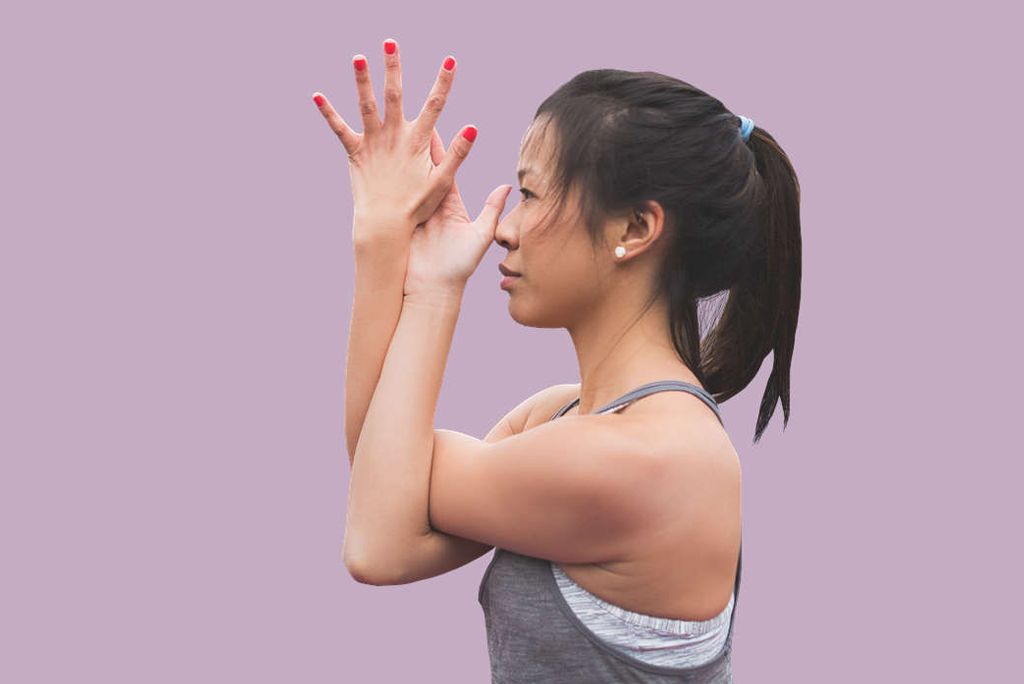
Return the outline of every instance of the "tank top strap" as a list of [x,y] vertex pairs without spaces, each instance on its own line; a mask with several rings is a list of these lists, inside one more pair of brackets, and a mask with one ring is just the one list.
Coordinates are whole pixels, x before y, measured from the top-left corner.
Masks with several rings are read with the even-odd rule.
[[553,420],[561,416],[570,409],[574,406],[580,401],[579,396],[562,407],[550,420]]
[[[707,391],[693,384],[681,381],[667,380],[648,383],[634,389],[611,402],[605,406],[593,412],[595,414],[607,413],[619,410],[636,400],[653,393],[672,390],[688,392],[698,397],[714,411],[720,422],[725,425],[716,401]],[[550,420],[553,420],[563,415],[580,401],[578,396],[559,410]]]

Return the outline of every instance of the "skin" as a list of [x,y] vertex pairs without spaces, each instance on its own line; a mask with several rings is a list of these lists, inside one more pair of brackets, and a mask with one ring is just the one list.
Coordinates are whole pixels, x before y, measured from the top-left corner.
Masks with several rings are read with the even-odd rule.
[[[388,345],[391,324],[381,325],[364,349],[387,350],[382,366],[378,355],[352,398],[363,401],[376,381],[368,408],[351,413],[363,422],[350,435],[351,474],[344,557],[353,574],[372,584],[403,583],[458,567],[494,544],[553,560],[588,591],[627,609],[661,617],[694,620],[711,618],[725,607],[733,584],[739,541],[739,461],[714,413],[700,399],[682,391],[649,395],[610,417],[584,415],[637,386],[656,380],[676,379],[700,385],[674,352],[663,301],[641,314],[663,246],[664,212],[656,202],[649,202],[640,216],[612,217],[603,225],[604,244],[592,247],[580,222],[576,195],[569,195],[568,210],[557,224],[549,224],[551,157],[558,140],[529,128],[520,152],[520,165],[532,167],[523,186],[535,192],[498,222],[511,186],[495,188],[477,219],[470,222],[453,177],[472,144],[460,134],[445,151],[433,126],[451,84],[452,73],[442,69],[421,114],[410,123],[402,115],[397,52],[386,58],[385,121],[380,122],[367,70],[355,70],[364,134],[354,133],[324,98],[317,104],[349,155],[355,213],[353,235],[358,271],[398,255],[406,261],[400,315]],[[505,265],[522,274],[510,288],[509,314],[525,326],[567,328],[577,351],[581,385],[550,388],[509,414],[527,415],[521,431],[492,429],[493,441],[433,428],[433,414],[465,284],[493,241],[509,250]],[[578,393],[582,404],[551,424],[550,414]],[[624,259],[612,255],[616,244],[626,248]],[[374,271],[394,277],[391,266]]]
[[[557,224],[549,223],[554,211],[551,183],[557,140],[554,127],[541,127],[539,119],[524,133],[517,170],[530,169],[521,179],[522,201],[498,224],[494,240],[509,252],[502,263],[521,275],[508,286],[510,316],[519,323],[530,327],[567,328],[576,350],[581,383],[556,394],[554,400],[530,417],[525,430],[547,421],[556,410],[576,396],[581,401],[564,416],[589,414],[640,385],[657,380],[679,380],[703,387],[694,374],[683,364],[672,343],[667,304],[661,297],[644,313],[643,309],[654,287],[657,263],[663,258],[665,214],[658,202],[649,202],[642,214],[607,219],[602,230],[604,241],[592,246],[580,213],[578,189],[572,188],[567,196],[569,207]],[[558,564],[578,584],[606,600],[639,613],[699,621],[714,617],[728,604],[736,569],[708,568],[707,558],[700,559],[692,529],[690,545],[683,551],[664,542],[672,536],[653,536],[637,548],[630,560],[600,563]],[[703,432],[710,446],[708,456],[730,470],[738,491],[739,459],[722,427],[697,397],[681,392],[662,392],[645,397],[618,413],[649,419],[651,443],[669,444],[682,438],[675,425],[684,414]],[[724,507],[736,502],[725,498],[716,504],[725,523],[708,523],[701,534],[706,549],[738,546],[738,520]],[[616,257],[613,251],[618,244],[626,249],[624,257]],[[676,596],[674,607],[666,605],[666,596]]]
[[[660,297],[648,311],[641,313],[654,285],[655,269],[663,255],[665,212],[657,202],[649,202],[641,217],[631,216],[606,220],[603,231],[604,242],[593,247],[579,216],[579,192],[575,189],[568,195],[569,208],[558,225],[549,225],[554,194],[549,186],[556,141],[553,126],[543,135],[535,135],[536,124],[528,129],[520,152],[519,169],[530,169],[522,179],[523,200],[498,224],[494,240],[510,252],[502,263],[523,275],[510,285],[509,314],[520,324],[532,327],[567,328],[576,350],[581,384],[581,402],[570,413],[589,413],[640,385],[639,378],[684,380],[700,386],[696,378],[681,361],[672,344],[666,301]],[[613,250],[621,245],[627,252],[619,259]]]

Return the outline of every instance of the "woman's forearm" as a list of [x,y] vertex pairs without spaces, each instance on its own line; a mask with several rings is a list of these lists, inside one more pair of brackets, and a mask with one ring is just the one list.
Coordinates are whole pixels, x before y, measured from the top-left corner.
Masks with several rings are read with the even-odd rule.
[[454,292],[449,295],[405,299],[400,317],[369,407],[351,474],[344,546],[347,565],[378,576],[389,573],[401,576],[410,556],[431,530],[429,519],[429,495],[434,439],[434,415],[460,307],[461,293]]
[[[408,243],[389,244],[385,242],[361,241],[354,244],[355,261],[354,294],[346,358],[345,385],[345,425],[347,449],[351,467],[366,414],[383,366],[385,355],[397,325],[402,307],[403,292],[409,249]],[[361,232],[366,226],[356,226]]]

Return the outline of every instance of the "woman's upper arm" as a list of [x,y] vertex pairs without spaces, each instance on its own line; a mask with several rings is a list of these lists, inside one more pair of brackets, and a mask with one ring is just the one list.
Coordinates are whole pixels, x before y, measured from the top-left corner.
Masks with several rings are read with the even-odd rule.
[[[425,539],[410,566],[406,568],[398,580],[390,583],[405,584],[447,573],[476,559],[493,549],[493,545],[448,534],[439,530],[433,530]],[[550,419],[551,415],[577,394],[580,385],[561,384],[546,388],[534,394],[512,409],[495,424],[483,440],[491,444],[521,432],[539,422]],[[533,410],[538,409],[535,420]]]
[[602,562],[622,559],[639,537],[664,521],[672,500],[678,497],[679,484],[692,476],[691,465],[699,460],[667,449],[651,440],[652,420],[638,414],[621,416],[584,415],[544,422],[492,445],[453,430],[434,430],[429,503],[430,522],[434,529],[529,556],[570,563]]

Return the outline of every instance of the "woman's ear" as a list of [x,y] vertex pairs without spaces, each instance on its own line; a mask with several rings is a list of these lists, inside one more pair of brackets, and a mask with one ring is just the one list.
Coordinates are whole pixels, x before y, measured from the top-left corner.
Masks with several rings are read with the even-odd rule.
[[610,236],[614,245],[624,245],[629,254],[637,254],[650,248],[662,237],[665,215],[661,205],[652,201],[641,207],[636,207],[629,213],[624,226],[621,220],[616,225],[615,232]]

